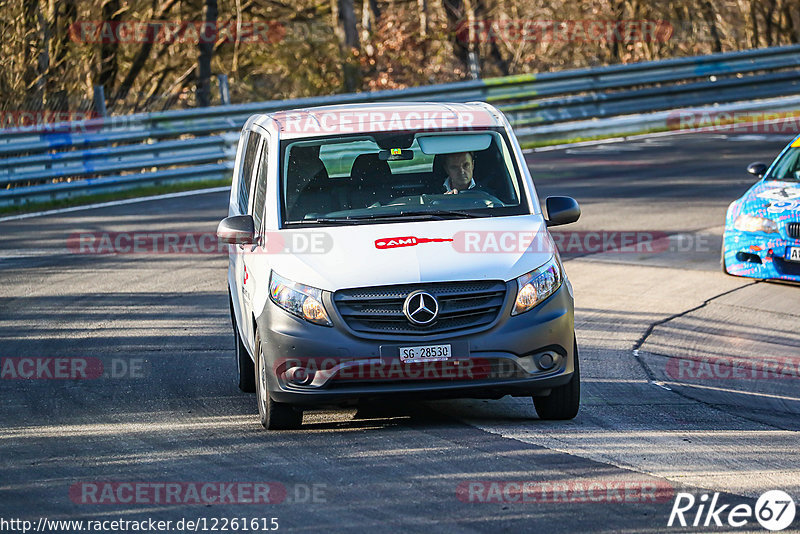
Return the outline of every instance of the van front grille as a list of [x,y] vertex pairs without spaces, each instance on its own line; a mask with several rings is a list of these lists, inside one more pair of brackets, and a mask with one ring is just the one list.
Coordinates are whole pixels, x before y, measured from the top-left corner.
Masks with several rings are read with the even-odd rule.
[[[335,292],[333,299],[339,313],[350,328],[358,333],[404,335],[428,335],[484,327],[494,322],[505,301],[506,285],[503,281],[469,281],[459,282],[426,283],[347,289]],[[430,325],[417,326],[410,322],[403,312],[403,306],[408,294],[421,289],[434,296],[439,304],[439,315]]]

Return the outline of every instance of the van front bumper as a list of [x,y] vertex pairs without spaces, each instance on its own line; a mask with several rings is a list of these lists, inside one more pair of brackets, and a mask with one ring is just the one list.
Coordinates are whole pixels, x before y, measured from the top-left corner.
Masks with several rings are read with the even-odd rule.
[[[546,395],[552,388],[566,384],[571,379],[574,368],[574,302],[566,280],[555,293],[534,309],[517,316],[510,316],[516,291],[511,282],[497,321],[489,328],[478,332],[416,336],[387,336],[380,339],[367,339],[354,334],[335,313],[331,315],[333,327],[315,325],[289,314],[269,301],[257,321],[268,371],[269,394],[275,401],[293,404],[338,404],[365,398],[391,397],[442,398],[499,398],[505,395],[523,396]],[[449,360],[411,364],[400,361],[399,347],[425,346],[450,344],[452,354]]]

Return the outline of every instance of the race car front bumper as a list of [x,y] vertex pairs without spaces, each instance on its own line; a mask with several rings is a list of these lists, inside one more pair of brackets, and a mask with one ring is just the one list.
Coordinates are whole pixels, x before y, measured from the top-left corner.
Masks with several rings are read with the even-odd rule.
[[789,239],[777,234],[766,234],[738,231],[734,229],[726,229],[723,238],[723,260],[725,269],[730,275],[761,279],[773,279],[800,282],[800,262],[790,260],[791,248],[800,248],[800,240],[794,239]]

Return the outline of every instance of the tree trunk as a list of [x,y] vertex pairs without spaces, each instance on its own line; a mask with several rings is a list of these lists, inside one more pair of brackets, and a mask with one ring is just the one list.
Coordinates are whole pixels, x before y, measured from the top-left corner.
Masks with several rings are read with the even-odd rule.
[[23,71],[23,83],[26,94],[24,108],[28,111],[40,111],[43,106],[43,96],[40,84],[40,58],[39,25],[38,21],[39,9],[37,0],[23,0],[23,44],[24,48],[23,57],[24,64]]
[[49,0],[48,11],[49,29],[51,36],[49,40],[50,45],[49,60],[45,91],[47,102],[47,108],[54,111],[68,111],[70,106],[66,85],[69,78],[68,51],[70,43],[70,25],[77,20],[77,9],[74,0]]
[[423,40],[427,38],[428,28],[427,5],[426,0],[417,0],[419,17],[420,32],[420,36]]
[[766,46],[770,47],[775,44],[773,26],[774,28],[774,22],[773,18],[775,10],[776,4],[775,0],[769,1],[761,4],[764,20],[764,34],[766,41]]
[[786,2],[783,7],[783,12],[786,23],[786,27],[785,32],[788,38],[789,43],[800,43],[800,25],[797,24],[795,20],[796,10],[795,12],[792,5],[790,2]]
[[48,100],[48,89],[52,82],[50,79],[50,44],[52,33],[47,15],[43,13],[40,8],[36,12],[38,24],[38,44],[39,46],[37,88],[43,98],[43,106],[49,108],[54,104]]
[[356,26],[356,19],[353,0],[339,0],[339,17],[344,33],[344,45],[350,49],[359,49],[360,45],[359,38]]
[[370,9],[372,12],[372,17],[376,25],[379,20],[381,15],[377,0],[366,0],[369,4]]
[[201,37],[199,45],[198,74],[196,90],[197,107],[207,107],[211,105],[211,62],[217,35],[216,26],[218,14],[217,0],[205,0],[205,15],[204,19],[206,26],[200,33]]
[[468,71],[472,79],[477,79],[480,75],[480,68],[476,43],[478,38],[475,31],[476,25],[475,15],[476,10],[473,2],[477,2],[480,0],[463,0],[463,5],[468,27],[467,60]]
[[364,44],[364,50],[368,57],[372,58],[374,55],[374,48],[371,43],[371,34],[373,30],[373,26],[371,16],[371,10],[369,4],[369,0],[364,0],[362,4],[361,38],[361,42]]
[[760,44],[760,40],[759,27],[757,13],[756,9],[756,5],[759,0],[750,0],[750,15],[752,26],[753,33],[752,36],[752,48],[758,48]]
[[[613,59],[612,63],[620,63],[623,59],[623,45],[615,39],[611,42],[611,54]],[[614,16],[614,20],[618,21],[622,21],[625,13],[625,5],[624,0],[616,0],[612,2]]]
[[345,92],[355,92],[361,85],[360,67],[357,58],[360,48],[360,44],[356,24],[356,19],[353,0],[331,0],[331,6],[335,24],[337,36],[339,37],[342,62],[343,83]]
[[702,7],[703,15],[708,25],[711,33],[713,52],[722,52],[722,45],[716,18],[716,13],[712,4],[707,0],[702,0]]
[[[103,87],[106,95],[113,95],[118,69],[117,55],[118,47],[118,43],[114,40],[108,43],[101,42],[100,47],[100,59],[99,72],[96,78],[95,84]],[[120,4],[119,0],[104,0],[101,7],[104,21],[118,22],[121,18]]]
[[[142,70],[146,63],[154,43],[151,41],[144,42],[136,55],[128,72],[111,100],[109,107],[113,106],[115,102],[126,98],[136,79]],[[155,20],[161,20],[178,0],[167,0],[167,2],[161,5],[159,11],[155,16]]]

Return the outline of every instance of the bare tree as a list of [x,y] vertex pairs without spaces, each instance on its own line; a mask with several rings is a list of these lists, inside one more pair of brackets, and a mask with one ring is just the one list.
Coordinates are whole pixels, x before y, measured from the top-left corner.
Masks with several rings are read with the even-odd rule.
[[[118,43],[113,39],[108,42],[101,40],[100,47],[100,60],[99,71],[95,79],[95,84],[103,87],[106,95],[112,95],[115,87],[115,82],[118,71]],[[121,19],[123,11],[120,6],[119,0],[103,0],[101,4],[101,8],[103,20],[113,24],[118,23]]]
[[[133,60],[131,66],[112,99],[109,107],[113,106],[117,101],[124,100],[128,94],[137,78],[144,68],[154,44],[153,40],[148,39],[141,46]],[[162,4],[155,16],[156,20],[162,20],[175,4],[178,0],[168,0]]]
[[200,33],[201,36],[199,44],[198,72],[196,89],[197,95],[197,106],[204,107],[210,106],[211,102],[210,94],[211,74],[211,62],[217,33],[216,26],[218,14],[217,0],[205,0],[205,15],[204,19],[205,27]]
[[360,43],[356,23],[356,19],[353,0],[331,0],[331,10],[335,20],[336,33],[339,39],[342,58],[342,69],[345,92],[355,92],[360,86],[360,69],[356,58],[360,52]]
[[417,0],[417,3],[419,15],[420,37],[423,39],[427,39],[428,29],[428,25],[427,0]]
[[23,54],[23,72],[22,76],[25,93],[25,110],[42,110],[44,101],[42,78],[43,74],[41,67],[40,55],[42,51],[39,41],[39,22],[40,12],[37,0],[23,0],[22,24],[23,32],[22,38]]

